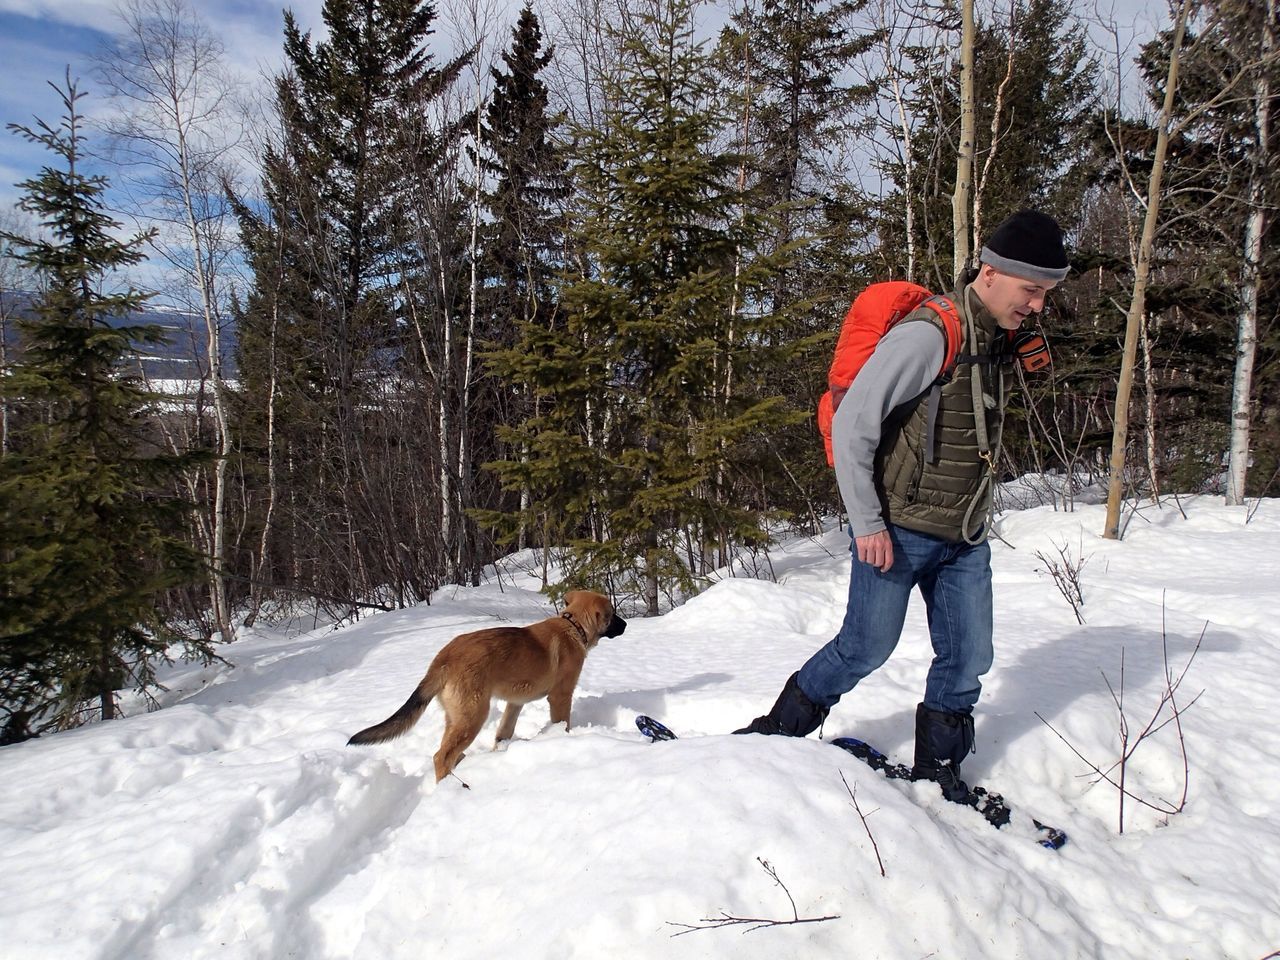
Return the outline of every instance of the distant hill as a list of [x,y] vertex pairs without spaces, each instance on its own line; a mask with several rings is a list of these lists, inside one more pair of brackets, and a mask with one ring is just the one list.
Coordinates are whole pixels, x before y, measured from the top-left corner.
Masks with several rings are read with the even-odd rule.
[[[145,375],[156,380],[195,380],[200,378],[202,370],[207,370],[205,333],[203,319],[199,314],[160,307],[150,307],[118,320],[118,326],[151,324],[164,328],[168,339],[165,344],[150,345],[141,359]],[[0,289],[0,316],[5,319],[5,343],[15,347],[19,341],[19,332],[14,321],[31,315],[36,295],[28,292]],[[235,377],[234,344],[234,326],[227,321],[222,329],[223,376]]]

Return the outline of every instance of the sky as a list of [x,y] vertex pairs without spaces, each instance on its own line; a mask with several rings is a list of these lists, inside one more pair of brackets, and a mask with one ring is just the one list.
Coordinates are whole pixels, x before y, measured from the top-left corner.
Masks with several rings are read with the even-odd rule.
[[[12,123],[32,125],[35,116],[56,123],[63,109],[50,81],[61,84],[68,69],[90,95],[81,104],[90,116],[103,107],[94,97],[93,57],[120,27],[115,12],[117,0],[0,0],[0,126]],[[192,0],[205,22],[213,25],[224,43],[231,66],[246,78],[262,77],[278,70],[282,61],[282,8],[289,7],[302,29],[322,33],[321,0]],[[0,130],[0,210],[8,210],[19,195],[16,182],[35,175],[48,158],[47,152],[6,130]],[[1136,23],[1138,33],[1150,33],[1151,25],[1167,18],[1165,0],[1094,0],[1102,15],[1114,18],[1129,34]],[[446,17],[447,0],[437,4]],[[498,0],[514,5],[519,0]]]
[[[90,96],[81,103],[90,116],[102,106],[96,104],[93,59],[119,28],[115,0],[0,0],[0,124],[20,123],[33,126],[35,116],[54,123],[62,115],[62,104],[49,82],[61,85],[69,67],[71,75]],[[303,30],[321,29],[320,0],[193,0],[203,20],[213,25],[224,43],[230,66],[249,78],[276,72],[282,61],[282,9],[289,7]],[[19,194],[13,184],[36,173],[49,157],[45,150],[5,130],[0,132],[0,206],[8,207]]]
[[[838,629],[849,585],[849,537],[841,531],[784,540],[769,551],[774,581],[753,579],[742,558],[684,604],[657,617],[631,616],[625,633],[593,648],[574,692],[569,729],[551,724],[545,698],[524,706],[511,741],[494,750],[499,702],[453,776],[436,784],[431,762],[444,728],[443,710],[433,702],[413,729],[394,742],[352,748],[346,738],[399,708],[436,652],[455,634],[555,616],[539,586],[540,556],[530,551],[505,558],[480,587],[445,587],[426,606],[375,613],[338,629],[299,610],[293,620],[263,615],[211,664],[161,668],[158,710],[126,696],[121,718],[0,748],[0,956],[7,960],[600,960],[773,960],[790,957],[871,960],[1257,960],[1280,952],[1280,740],[1274,734],[1275,677],[1280,674],[1280,499],[1227,509],[1218,495],[1127,505],[1124,540],[1104,540],[1105,490],[1078,491],[1067,511],[1057,477],[1028,477],[1005,489],[1006,503],[1046,504],[1003,512],[992,548],[997,654],[976,711],[976,751],[963,761],[961,776],[1004,794],[1014,820],[998,832],[973,810],[944,800],[935,784],[887,780],[816,734],[803,738],[726,735],[769,707],[787,676]],[[931,659],[924,608],[915,596],[894,656],[832,708],[822,736],[863,738],[899,761],[911,761],[915,711]],[[1078,573],[1081,624],[1046,567],[1061,554]],[[675,742],[647,743],[633,721],[643,712],[680,734]],[[1037,846],[1032,816],[1070,834],[1060,851]],[[1124,725],[1129,733],[1123,809],[1113,783]]]

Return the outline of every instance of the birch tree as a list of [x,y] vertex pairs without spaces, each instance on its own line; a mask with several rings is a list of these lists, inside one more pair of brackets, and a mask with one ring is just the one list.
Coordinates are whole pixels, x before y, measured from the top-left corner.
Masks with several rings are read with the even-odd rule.
[[1008,35],[1005,71],[996,90],[991,114],[989,135],[981,172],[977,177],[973,192],[972,235],[972,250],[980,249],[983,238],[983,200],[992,170],[1001,154],[1002,125],[1005,119],[1005,101],[1015,70],[1018,46],[1015,28],[1018,9],[1016,1],[1010,3],[1008,17]]
[[223,341],[228,263],[235,249],[230,208],[221,184],[228,178],[226,156],[238,146],[237,114],[230,103],[235,86],[225,67],[223,46],[186,0],[127,0],[117,10],[124,30],[122,39],[99,57],[98,70],[116,113],[109,114],[103,123],[114,142],[137,218],[165,228],[153,235],[152,246],[191,289],[202,327],[204,352],[196,359],[200,373],[199,390],[209,389],[216,455],[207,520],[201,525],[201,540],[210,560],[209,589],[213,627],[225,642],[234,639],[226,583],[228,511],[227,471],[232,452]]
[[1121,502],[1123,498],[1129,407],[1139,335],[1145,308],[1145,298],[1160,209],[1163,172],[1175,107],[1180,57],[1192,0],[1182,0],[1178,8],[1172,38],[1164,101],[1157,123],[1157,135],[1145,199],[1146,211],[1139,241],[1132,296],[1127,316],[1123,357],[1117,385],[1106,516],[1103,537],[1118,540]]
[[1271,181],[1275,174],[1272,141],[1271,103],[1274,92],[1272,82],[1277,51],[1277,0],[1264,0],[1260,28],[1255,35],[1249,29],[1239,35],[1239,40],[1257,39],[1258,55],[1252,66],[1248,102],[1251,107],[1252,123],[1247,190],[1247,215],[1244,229],[1235,363],[1232,385],[1230,432],[1225,500],[1228,506],[1240,506],[1244,501],[1250,453],[1250,431],[1252,420],[1252,387],[1258,336],[1258,320],[1263,258],[1263,241],[1271,211],[1270,197],[1275,196]]
[[[1199,23],[1167,32],[1146,47],[1141,62],[1154,95],[1161,95],[1166,108],[1154,133],[1162,181],[1160,202],[1165,223],[1151,243],[1163,262],[1154,311],[1158,328],[1178,337],[1175,374],[1164,390],[1176,390],[1177,402],[1163,401],[1164,418],[1179,417],[1181,433],[1175,436],[1177,455],[1174,465],[1193,486],[1222,478],[1225,454],[1227,498],[1242,497],[1252,409],[1250,380],[1258,347],[1258,318],[1265,303],[1274,304],[1274,295],[1263,282],[1271,252],[1264,241],[1269,213],[1275,203],[1274,133],[1270,128],[1269,103],[1276,73],[1275,9],[1226,0],[1198,7]],[[1139,237],[1137,263],[1152,259],[1146,228]],[[1119,511],[1115,472],[1117,451],[1114,440],[1110,508]],[[1228,351],[1222,346],[1228,316],[1236,349]],[[1130,150],[1122,170],[1148,157]],[[1229,429],[1220,416],[1229,403],[1233,415]],[[1234,369],[1233,383],[1220,373],[1227,363]],[[1152,337],[1140,338],[1144,352],[1151,349]],[[1125,132],[1122,124],[1112,134],[1116,140]],[[1176,99],[1169,88],[1176,75]],[[1149,421],[1155,408],[1148,400]],[[1146,220],[1152,220],[1149,199]]]
[[[872,11],[879,40],[879,53],[884,73],[881,94],[874,102],[879,113],[878,123],[894,147],[886,151],[892,159],[878,162],[881,169],[900,169],[897,186],[902,202],[902,209],[905,255],[903,279],[914,281],[918,260],[915,221],[916,211],[919,206],[916,196],[918,188],[913,141],[919,119],[909,107],[908,100],[907,40],[911,28],[898,22],[903,12],[893,0],[879,0]],[[883,143],[881,138],[874,138],[877,144]]]
[[[883,255],[896,273],[909,261],[915,281],[940,289],[951,288],[955,266],[970,262],[987,226],[1028,205],[1051,214],[1069,231],[1080,217],[1081,199],[1094,168],[1087,131],[1097,101],[1096,66],[1088,55],[1084,30],[1065,0],[1011,0],[997,23],[974,22],[972,77],[972,128],[966,131],[963,68],[955,38],[963,32],[958,21],[916,22],[896,45],[908,62],[895,61],[890,74],[894,101],[890,113],[894,149],[880,164],[893,186],[883,205]],[[958,222],[965,226],[957,249],[952,238]]]
[[960,126],[955,183],[952,201],[953,279],[956,283],[967,267],[971,251],[969,238],[973,187],[972,183],[975,151],[974,58],[975,35],[974,0],[961,0],[960,101]]

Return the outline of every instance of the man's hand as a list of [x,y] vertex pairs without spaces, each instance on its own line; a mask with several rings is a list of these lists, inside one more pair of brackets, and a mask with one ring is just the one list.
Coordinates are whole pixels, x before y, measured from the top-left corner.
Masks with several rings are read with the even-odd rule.
[[891,568],[894,558],[893,543],[886,529],[876,533],[856,538],[857,553],[859,560],[876,567],[882,572],[886,572]]

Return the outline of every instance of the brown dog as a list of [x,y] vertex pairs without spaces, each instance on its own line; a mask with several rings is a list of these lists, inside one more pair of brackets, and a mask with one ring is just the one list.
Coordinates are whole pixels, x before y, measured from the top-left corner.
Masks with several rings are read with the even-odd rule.
[[434,762],[437,783],[451,772],[481,730],[495,696],[508,702],[497,730],[495,746],[513,735],[517,718],[524,704],[548,696],[552,723],[569,723],[572,695],[588,652],[604,637],[618,637],[627,626],[604,595],[585,591],[566,593],[563,614],[528,626],[491,628],[456,636],[437,653],[425,676],[408,700],[388,720],[352,735],[348,744],[379,743],[402,735],[416,723],[432,699],[438,696],[446,714],[445,732]]

